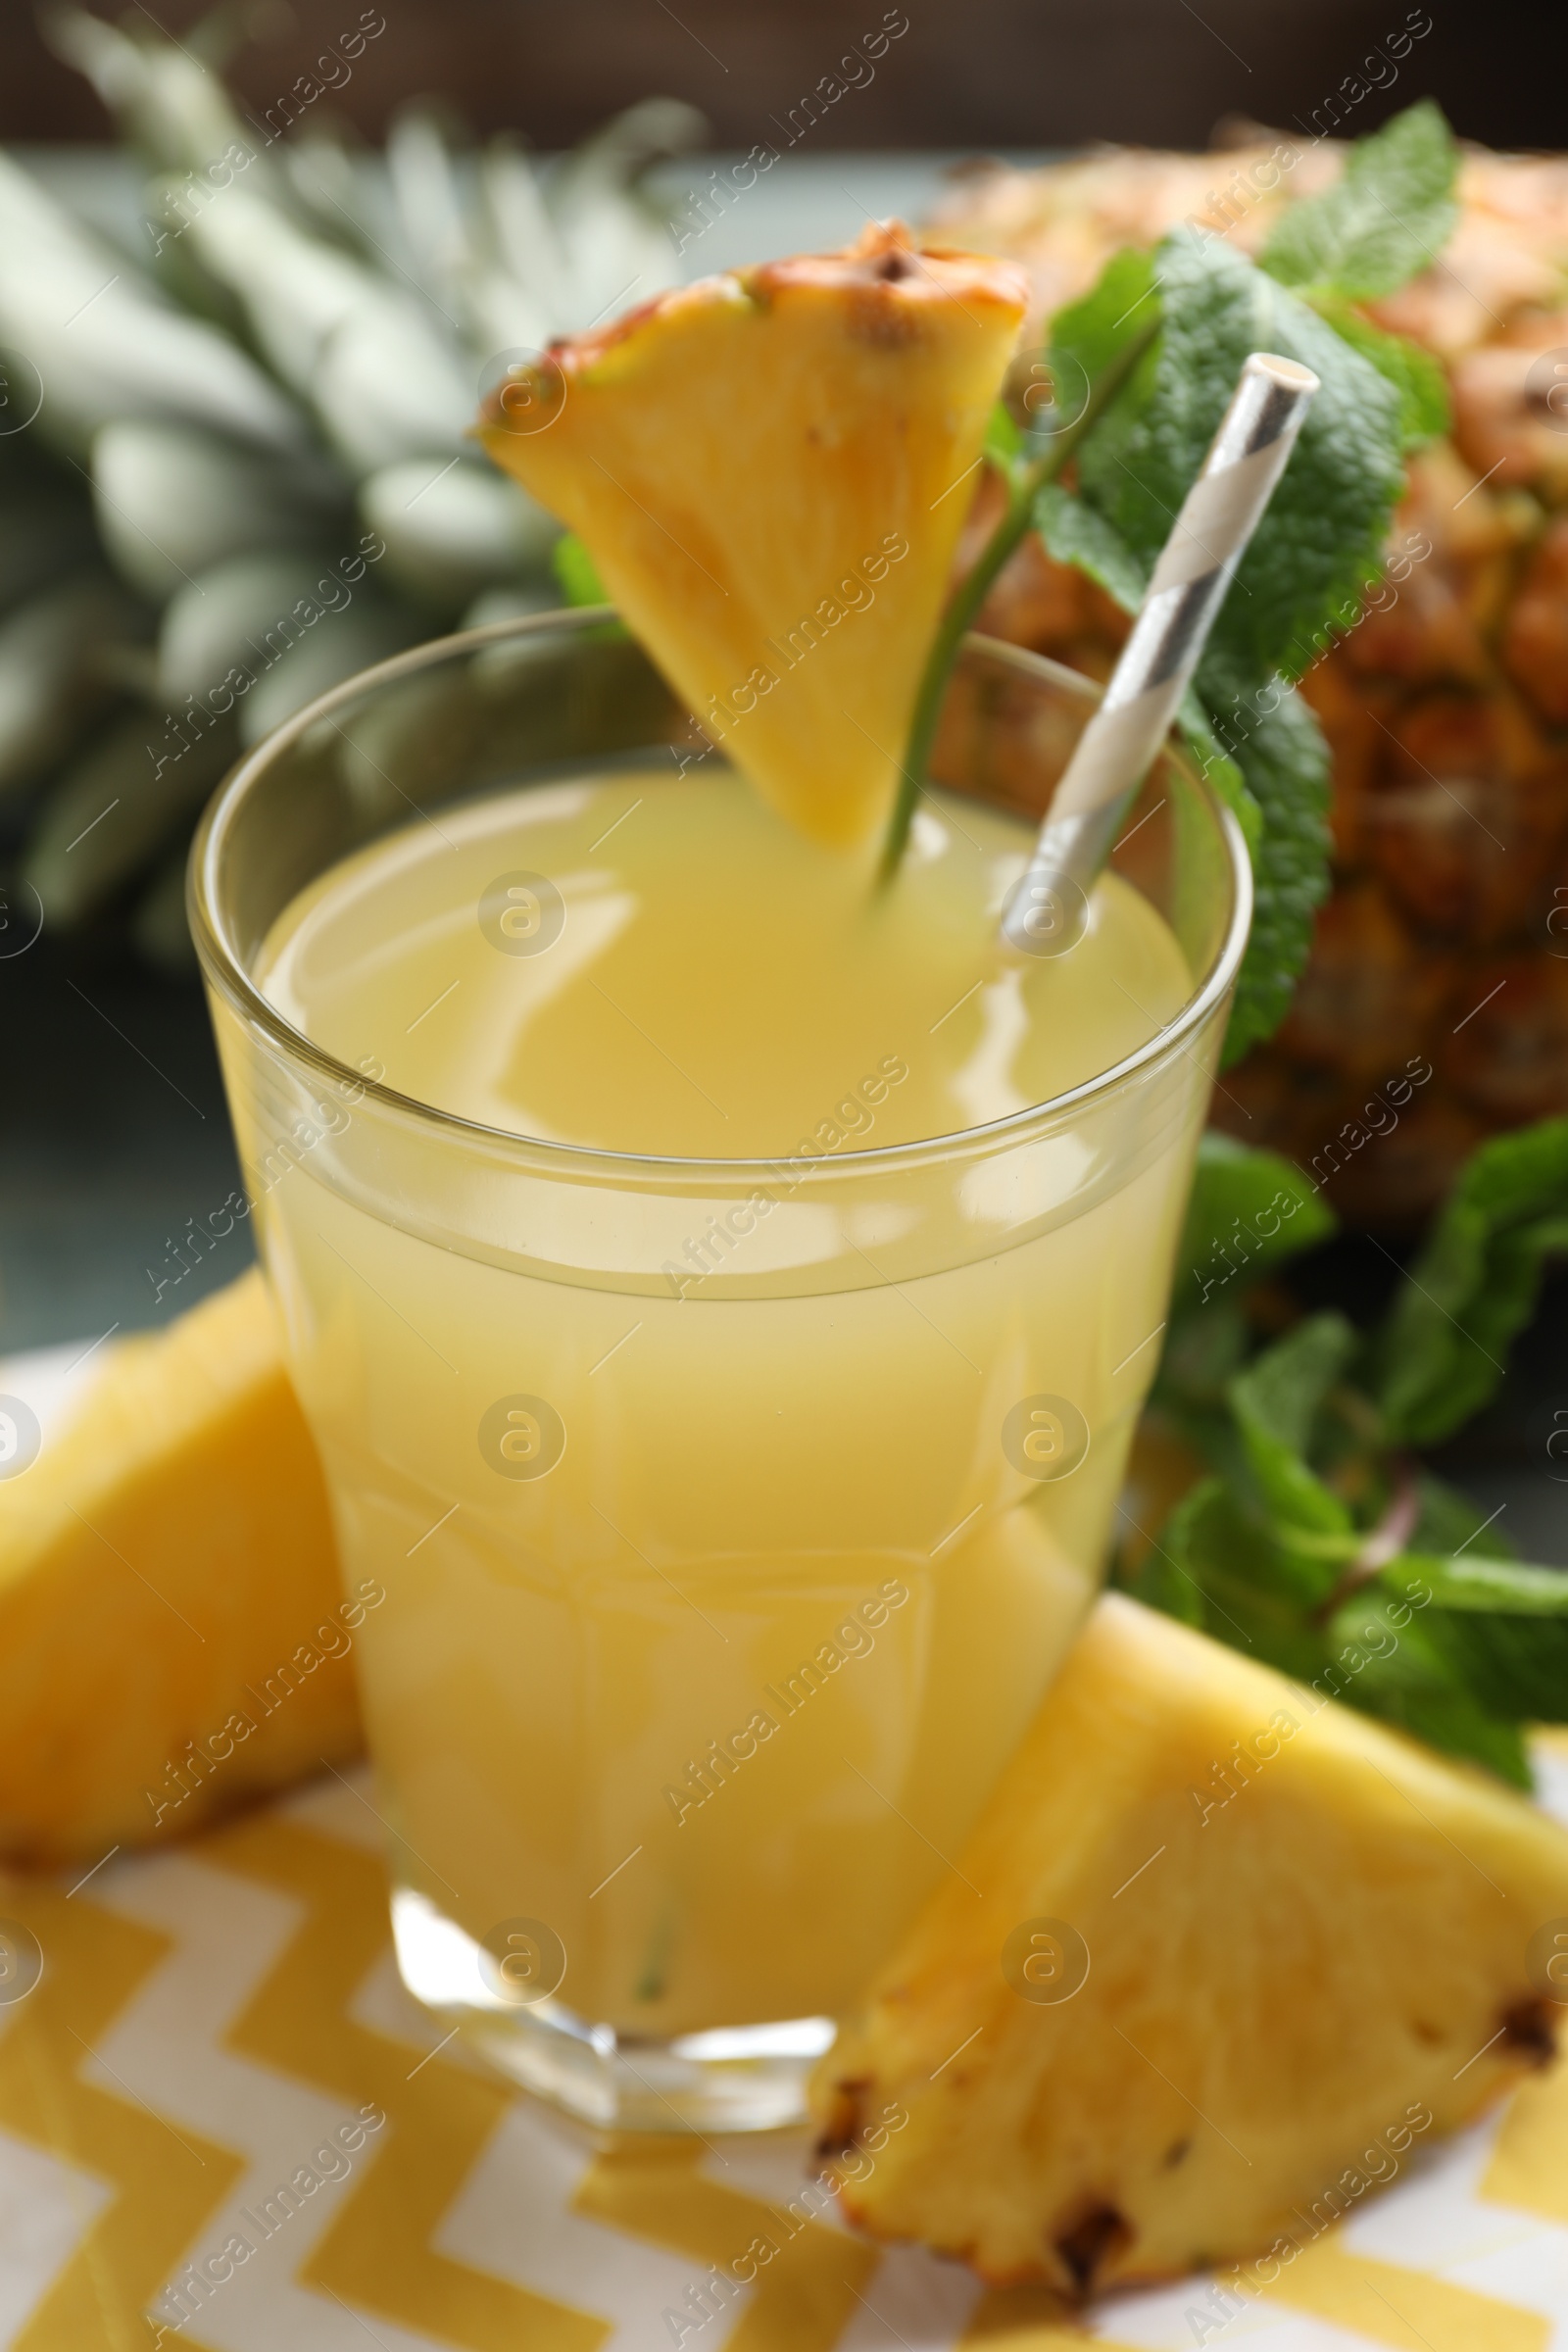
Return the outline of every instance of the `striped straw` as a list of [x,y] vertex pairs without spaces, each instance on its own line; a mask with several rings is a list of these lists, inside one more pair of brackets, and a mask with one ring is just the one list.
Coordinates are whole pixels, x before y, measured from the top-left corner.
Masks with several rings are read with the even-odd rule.
[[1281,475],[1319,380],[1311,370],[1286,358],[1254,352],[1248,360],[1201,469],[1186,498],[1102,700],[1081,737],[1059,784],[1028,865],[1004,911],[1002,935],[1017,952],[1037,957],[1059,955],[1077,943],[1087,919],[1087,895],[1106,859],[1144,776],[1163,743],[1242,556]]

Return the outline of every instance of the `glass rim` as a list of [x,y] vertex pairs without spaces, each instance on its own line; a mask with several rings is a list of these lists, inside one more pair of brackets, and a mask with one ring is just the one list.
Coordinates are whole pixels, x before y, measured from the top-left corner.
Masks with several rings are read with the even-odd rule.
[[[192,937],[205,980],[247,1022],[261,1029],[274,1046],[361,1102],[367,1100],[450,1139],[581,1175],[629,1176],[642,1169],[667,1180],[705,1181],[724,1186],[773,1179],[790,1154],[735,1156],[654,1154],[535,1137],[446,1111],[367,1075],[325,1050],[288,1020],[254,983],[221,920],[219,879],[235,812],[275,762],[317,722],[367,694],[480,648],[517,638],[565,634],[621,618],[613,605],[602,604],[520,615],[433,638],[354,674],[301,708],[244,755],[216,788],[200,818],[187,864],[186,903]],[[1232,986],[1247,947],[1254,902],[1250,859],[1237,818],[1203,774],[1188,777],[1207,806],[1225,849],[1234,893],[1230,920],[1209,969],[1175,1018],[1124,1058],[1071,1088],[997,1119],[911,1142],[832,1152],[811,1163],[811,1175],[924,1165],[1006,1143],[1125,1088],[1189,1042]],[[1029,648],[970,631],[960,649],[1097,704],[1103,684]]]

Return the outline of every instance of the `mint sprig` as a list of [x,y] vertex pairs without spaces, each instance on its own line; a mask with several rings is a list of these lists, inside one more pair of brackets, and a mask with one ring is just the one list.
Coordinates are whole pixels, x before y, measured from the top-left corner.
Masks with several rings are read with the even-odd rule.
[[881,874],[889,880],[901,864],[925,776],[948,681],[958,648],[1002,568],[1032,526],[1039,493],[1064,468],[1121,392],[1158,332],[1158,314],[1152,301],[1152,270],[1148,258],[1130,253],[1113,260],[1092,296],[1057,315],[1050,358],[1056,381],[1084,381],[1086,397],[1078,414],[1059,430],[1039,434],[1019,429],[1004,409],[993,416],[984,451],[1007,488],[1004,512],[983,551],[949,602],[923,672],[901,763],[899,784],[885,839]]
[[1326,298],[1361,303],[1392,293],[1440,258],[1456,220],[1454,144],[1446,122],[1435,101],[1421,100],[1352,146],[1342,177],[1332,186],[1282,211],[1260,255],[1263,268],[1279,282],[1296,288],[1309,299]]
[[1216,1639],[1527,1787],[1523,1725],[1568,1719],[1568,1573],[1510,1560],[1500,1532],[1421,1465],[1412,1448],[1446,1437],[1486,1402],[1503,1374],[1508,1345],[1532,1312],[1544,1264],[1568,1250],[1568,1120],[1557,1119],[1494,1140],[1473,1155],[1383,1318],[1364,1330],[1334,1311],[1309,1315],[1268,1339],[1258,1305],[1281,1301],[1258,1282],[1335,1229],[1321,1197],[1292,1164],[1218,1138],[1205,1138],[1179,1255],[1169,1333],[1150,1409],[1204,1470],[1161,1527],[1134,1531],[1118,1572],[1126,1589]]
[[901,858],[953,659],[991,583],[1029,526],[1038,529],[1050,554],[1082,569],[1129,612],[1134,610],[1250,351],[1271,349],[1310,365],[1323,382],[1292,459],[1222,608],[1180,730],[1200,765],[1239,816],[1253,859],[1255,914],[1225,1051],[1230,1061],[1279,1025],[1308,952],[1315,909],[1328,891],[1330,759],[1320,729],[1288,686],[1359,617],[1367,588],[1376,580],[1407,452],[1446,426],[1446,389],[1433,360],[1362,316],[1359,307],[1429,265],[1452,228],[1455,149],[1440,111],[1425,101],[1356,146],[1339,185],[1285,212],[1256,268],[1220,238],[1180,228],[1150,254],[1127,250],[1113,257],[1093,291],[1054,319],[1049,360],[1057,384],[1088,386],[1088,406],[1072,426],[1042,445],[1002,413],[988,441],[988,456],[1008,488],[1005,516],[955,597],[924,675],[884,864],[891,873]]

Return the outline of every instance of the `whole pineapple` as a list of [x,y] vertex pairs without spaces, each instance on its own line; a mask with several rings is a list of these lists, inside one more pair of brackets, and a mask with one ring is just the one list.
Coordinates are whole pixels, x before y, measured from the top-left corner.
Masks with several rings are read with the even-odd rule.
[[[0,831],[18,857],[0,891],[12,930],[82,928],[122,907],[144,952],[175,968],[189,956],[181,891],[185,847],[196,812],[237,752],[338,680],[446,627],[560,602],[550,566],[557,526],[467,437],[482,389],[508,364],[674,282],[676,252],[664,213],[642,192],[648,165],[692,143],[704,125],[689,107],[656,98],[622,116],[542,176],[514,140],[459,155],[430,109],[413,108],[393,126],[384,166],[349,150],[330,119],[330,95],[302,76],[290,100],[259,120],[243,115],[218,75],[228,34],[222,11],[176,46],[139,17],[121,28],[69,7],[46,20],[57,49],[91,78],[146,173],[142,208],[90,220],[0,153]],[[373,10],[344,47],[375,38]]]
[[[1405,1223],[1427,1210],[1483,1134],[1568,1109],[1568,159],[1501,156],[1471,148],[1463,156],[1456,233],[1431,270],[1367,314],[1431,352],[1446,375],[1453,424],[1414,457],[1392,537],[1390,577],[1360,621],[1302,681],[1335,751],[1336,889],[1320,916],[1312,959],[1284,1028],[1227,1078],[1216,1114],[1252,1144],[1273,1143],[1315,1170],[1340,1212],[1369,1223]],[[1339,176],[1346,148],[1273,137],[1203,157],[1114,149],[1029,172],[991,167],[964,174],[929,227],[936,237],[1019,259],[1029,270],[1040,319],[1084,290],[1118,246],[1150,244],[1184,220],[1255,253],[1285,208]],[[1053,562],[1033,535],[999,583],[980,624],[1103,677],[1127,630],[1125,615],[1084,576]],[[1379,1088],[1428,1068],[1395,1126]]]

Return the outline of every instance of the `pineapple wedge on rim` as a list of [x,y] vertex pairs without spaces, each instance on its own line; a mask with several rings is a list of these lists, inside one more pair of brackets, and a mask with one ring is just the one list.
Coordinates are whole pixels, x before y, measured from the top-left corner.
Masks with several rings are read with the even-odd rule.
[[761,264],[670,292],[510,373],[487,400],[477,434],[497,464],[581,537],[620,612],[708,731],[768,801],[811,837],[842,847],[865,841],[888,814],[920,673],[940,615],[986,429],[1026,312],[1026,281],[1014,264],[916,246],[901,222],[873,225],[846,252]]
[[847,2214],[878,2237],[920,2240],[1003,2284],[1042,2280],[1069,2297],[1257,2257],[1266,2282],[1371,2187],[1402,2172],[1412,2149],[1474,2116],[1524,2071],[1550,2059],[1557,2012],[1540,1954],[1568,1930],[1568,1835],[1510,1789],[1114,1594],[1102,1599],[958,1861],[816,2072],[811,2100]]

